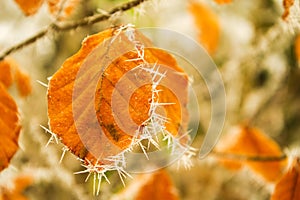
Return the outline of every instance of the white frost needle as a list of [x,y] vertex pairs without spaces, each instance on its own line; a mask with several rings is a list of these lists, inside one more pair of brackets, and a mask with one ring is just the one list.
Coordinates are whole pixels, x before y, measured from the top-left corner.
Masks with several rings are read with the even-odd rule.
[[149,159],[149,158],[145,149],[146,147],[143,146],[141,142],[142,142],[143,139],[140,139],[137,143],[141,148],[143,152],[147,159],[148,161]]
[[134,9],[134,18],[133,16],[134,20],[135,21],[138,17],[139,16],[144,16],[146,13],[146,11],[143,5],[141,5],[137,7]]
[[49,87],[48,84],[41,82],[43,81],[36,80],[36,82],[43,86],[47,88]]
[[[156,76],[158,76],[161,78],[158,80],[160,80],[166,76],[166,72],[162,73],[157,70],[155,70],[156,66],[156,64],[153,64],[155,65],[151,68],[149,68],[141,66],[140,68],[147,72],[151,74],[153,74],[153,75],[156,79]],[[159,82],[159,81],[155,81],[158,82]],[[159,69],[159,66],[158,67]]]
[[93,195],[97,194],[96,193],[96,175],[98,177],[96,173],[94,171],[93,174],[94,175],[93,178]]
[[[91,174],[92,173],[88,173],[87,178],[86,176],[85,182],[87,182]],[[79,174],[81,173],[76,173]],[[86,173],[85,171],[84,173]],[[87,170],[87,172],[88,172],[88,171]]]
[[[111,42],[112,43],[114,42],[117,37],[121,34],[121,32],[127,29],[134,30],[133,27],[134,29],[134,25],[129,23],[129,24],[121,26],[118,28],[114,36],[112,37]],[[126,31],[125,35],[127,33]],[[128,39],[131,41],[129,38]]]
[[163,141],[167,141],[167,146],[169,150],[172,144],[172,137],[170,133],[168,133],[166,134],[165,135],[163,139]]
[[63,150],[61,157],[59,161],[59,163],[61,163],[66,153],[69,149],[65,146],[65,147],[62,148],[62,152]]
[[125,149],[125,150],[118,154],[114,156],[110,156],[104,159],[107,161],[113,162],[114,166],[119,166],[126,167],[126,164],[125,153],[132,150],[130,149]]
[[85,181],[89,181],[88,180],[93,173],[93,194],[95,195],[99,195],[101,186],[100,187],[103,176],[106,181],[106,182],[110,184],[110,182],[105,173],[109,171],[117,171],[121,181],[124,186],[125,186],[124,178],[128,177],[132,178],[130,174],[129,174],[125,171],[123,166],[125,158],[123,154],[126,152],[131,151],[127,149],[115,156],[111,156],[106,159],[108,161],[114,162],[112,164],[100,165],[98,163],[99,160],[97,160],[96,164],[92,164],[92,162],[88,160],[84,160],[86,164],[82,164],[82,166],[87,169],[77,172],[73,173],[75,174],[79,174],[88,173],[87,177]]
[[104,15],[109,15],[109,11],[108,13],[106,10],[99,8],[98,9],[97,7],[96,12]]
[[122,175],[118,169],[117,171],[119,176],[124,187],[125,187],[125,183],[123,179]]
[[151,103],[152,105],[156,106],[160,106],[173,105],[177,103],[171,103],[165,102],[167,103],[160,102],[162,103],[158,102],[155,102]]
[[194,77],[192,76],[188,76],[188,82],[189,86],[192,86],[194,82]]
[[51,136],[46,145],[46,147],[52,142],[53,142],[54,139],[57,145],[58,143],[58,139],[55,133],[54,133],[47,128],[41,125],[39,126],[47,132],[51,134]]
[[125,34],[129,41],[134,42],[135,42],[135,38],[134,31],[135,33],[134,26],[135,25],[129,24],[128,24],[126,29]]
[[179,160],[178,159],[177,166],[178,170],[180,166],[183,165],[185,169],[191,169],[189,168],[193,167],[192,157],[196,156],[196,153],[197,149],[190,146],[188,146],[186,150],[182,156]]
[[145,62],[144,55],[144,47],[142,46],[139,50],[136,46],[135,49],[134,53],[135,51],[138,55],[137,58],[134,58],[125,60],[126,62],[139,61],[143,61],[143,64],[141,65],[144,65],[146,61]]
[[97,197],[99,195],[101,186],[102,176],[101,174],[98,174],[98,184],[97,193]]

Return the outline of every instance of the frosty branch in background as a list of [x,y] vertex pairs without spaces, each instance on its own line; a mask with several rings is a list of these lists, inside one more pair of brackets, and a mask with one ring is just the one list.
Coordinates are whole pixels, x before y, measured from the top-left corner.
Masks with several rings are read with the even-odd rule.
[[91,16],[88,16],[84,18],[79,20],[73,21],[58,22],[56,21],[52,23],[44,29],[43,29],[37,33],[33,36],[9,48],[2,53],[0,55],[0,61],[4,59],[7,56],[29,45],[46,36],[48,33],[53,32],[66,31],[89,25],[108,20],[114,15],[119,12],[124,12],[133,8],[148,0],[135,0],[128,2],[114,8],[108,12],[104,14],[95,14]]
[[283,153],[282,155],[278,156],[259,156],[261,155],[255,156],[251,156],[238,154],[226,153],[213,151],[212,154],[213,156],[218,157],[224,159],[232,160],[245,161],[263,162],[268,162],[281,161],[287,158],[287,155]]

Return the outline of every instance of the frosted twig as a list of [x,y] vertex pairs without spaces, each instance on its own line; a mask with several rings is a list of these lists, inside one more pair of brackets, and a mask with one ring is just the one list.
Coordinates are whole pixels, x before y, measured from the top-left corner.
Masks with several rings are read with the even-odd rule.
[[259,162],[268,162],[277,161],[281,161],[287,158],[287,155],[283,153],[282,155],[274,156],[265,156],[261,155],[255,156],[241,155],[243,154],[228,153],[213,151],[212,150],[212,155],[217,157],[224,158],[232,160],[246,161]]
[[9,48],[0,54],[0,61],[2,60],[7,56],[23,48],[32,44],[38,40],[44,37],[50,33],[64,31],[73,30],[77,28],[94,24],[98,22],[100,22],[108,20],[113,17],[116,13],[123,12],[124,12],[138,6],[139,5],[148,0],[133,0],[129,2],[127,2],[110,10],[109,12],[100,14],[95,14],[91,16],[86,17],[82,19],[74,21],[54,22],[50,24],[49,25],[49,26],[41,30],[37,33],[31,37]]

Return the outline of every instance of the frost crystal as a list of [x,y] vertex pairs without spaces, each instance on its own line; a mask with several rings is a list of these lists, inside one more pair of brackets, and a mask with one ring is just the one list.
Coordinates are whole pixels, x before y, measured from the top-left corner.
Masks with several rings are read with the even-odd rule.
[[41,125],[39,126],[47,132],[51,134],[51,136],[46,145],[46,147],[51,143],[53,143],[55,141],[56,144],[58,144],[58,139],[55,133],[51,132],[50,130],[45,127]]

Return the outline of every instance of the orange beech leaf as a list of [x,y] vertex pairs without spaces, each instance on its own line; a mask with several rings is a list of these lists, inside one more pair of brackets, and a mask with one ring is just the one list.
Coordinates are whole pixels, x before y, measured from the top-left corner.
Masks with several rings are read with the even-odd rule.
[[15,1],[19,6],[20,8],[26,16],[29,16],[34,14],[38,11],[41,6],[43,2],[43,0],[15,0]]
[[231,0],[213,0],[216,2],[220,4],[232,3],[231,2],[233,1]]
[[[160,108],[164,108],[157,111],[168,118],[170,123],[165,123],[166,130],[175,136],[184,134],[187,128],[188,116],[186,105],[187,101],[187,88],[188,80],[182,69],[178,66],[175,59],[165,51],[153,48],[145,48],[152,43],[143,35],[134,28],[134,39],[145,46],[143,50],[144,61],[138,59],[137,50],[133,51],[135,43],[129,40],[130,36],[122,33],[121,27],[115,27],[88,37],[83,41],[81,49],[74,55],[66,60],[63,65],[52,77],[49,83],[48,94],[48,115],[50,128],[73,153],[81,159],[93,164],[106,163],[105,158],[119,153],[130,146],[134,135],[146,126],[145,122],[149,117],[150,101],[152,97],[152,87],[150,83],[137,86],[140,82],[151,79],[147,70],[135,71],[145,60],[168,71],[167,75],[157,87],[159,94],[159,100],[163,103],[173,102]],[[123,53],[119,54],[123,49],[128,49]],[[115,37],[119,37],[114,40],[108,40]],[[128,118],[132,120],[131,124]],[[85,100],[88,104],[84,104]]]
[[0,83],[1,83],[7,88],[12,85],[13,82],[16,82],[17,88],[19,92],[20,95],[24,97],[29,95],[32,91],[31,81],[29,76],[21,71],[18,65],[13,59],[9,58],[5,58],[4,60],[0,62],[0,68],[1,72],[0,77]]
[[12,85],[13,81],[12,69],[14,64],[12,60],[8,58],[6,58],[2,61],[0,61],[0,72],[1,70],[0,77],[0,82],[7,88]]
[[0,188],[1,189],[2,189],[0,195],[0,199],[7,200],[28,200],[28,198],[24,196],[24,190],[30,186],[33,182],[32,177],[28,176],[18,176],[14,181],[14,186],[13,188]]
[[206,5],[202,3],[196,2],[191,2],[189,6],[189,10],[192,15],[193,15],[196,26],[198,28],[199,34],[199,40],[200,42],[208,52],[209,54],[213,54],[216,50],[218,46],[220,34],[220,26],[218,18],[216,14]]
[[[179,198],[175,188],[169,175],[165,170],[161,170],[149,175],[152,176],[148,180],[140,189],[136,196],[135,200],[153,200],[151,199],[160,200],[164,200],[168,199],[169,200],[178,200]],[[143,177],[140,178],[143,179]]]
[[295,158],[290,168],[282,177],[277,183],[275,187],[274,193],[272,195],[271,200],[299,200],[300,198],[300,158]]
[[19,124],[18,112],[16,103],[6,90],[4,86],[0,83],[0,138],[1,136],[0,145],[0,171],[7,167],[8,166],[11,159],[15,153],[18,149],[18,138],[20,131],[21,126]]
[[[220,153],[220,161],[224,163],[225,166],[232,169],[238,169],[244,164],[251,168],[255,172],[261,176],[267,181],[273,182],[277,180],[281,177],[286,165],[286,159],[282,158],[277,160],[264,160],[264,158],[272,158],[276,157],[281,158],[283,154],[278,144],[263,133],[259,130],[255,128],[245,126],[241,126],[230,132],[224,139],[220,141],[216,148],[216,153]],[[221,156],[223,152],[224,157]],[[249,158],[255,158],[253,159],[246,159]]]
[[167,171],[162,169],[162,170],[157,171],[152,173],[142,174],[134,178],[134,179],[130,185],[124,190],[120,193],[115,196],[112,200],[122,199],[145,200],[178,200],[179,196],[170,176]]
[[32,91],[31,81],[30,77],[26,74],[22,72],[17,68],[15,74],[15,79],[19,93],[20,95],[24,97],[29,95]]
[[62,20],[71,15],[78,4],[79,4],[80,0],[47,0],[48,5],[50,13],[54,16],[57,16],[58,18],[58,19]]
[[299,64],[300,62],[300,35],[298,35],[295,40],[295,55],[298,62]]
[[283,0],[284,13],[282,14],[282,18],[283,20],[287,20],[288,17],[290,13],[290,9],[293,5],[294,4],[294,0]]

